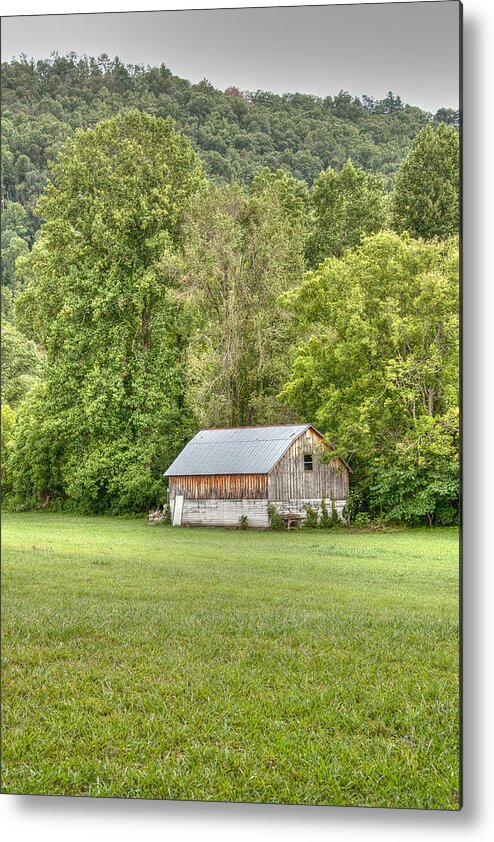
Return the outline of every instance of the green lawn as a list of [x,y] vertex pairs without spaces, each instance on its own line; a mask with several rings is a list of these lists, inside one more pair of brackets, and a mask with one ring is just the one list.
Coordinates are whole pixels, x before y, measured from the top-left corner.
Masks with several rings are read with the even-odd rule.
[[3,792],[30,793],[458,809],[458,535],[456,530],[411,530],[373,534],[341,530],[280,533],[151,527],[145,521],[41,514],[4,514],[2,571],[3,681]]

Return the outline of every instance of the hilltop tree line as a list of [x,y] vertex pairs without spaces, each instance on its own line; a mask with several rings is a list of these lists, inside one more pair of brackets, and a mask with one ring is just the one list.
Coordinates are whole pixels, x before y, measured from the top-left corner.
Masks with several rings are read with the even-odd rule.
[[[283,168],[257,167],[246,180],[215,178],[175,122],[133,108],[87,129],[75,129],[61,146],[34,213],[43,223],[31,242],[29,209],[15,197],[6,199],[2,235],[10,272],[3,277],[2,478],[6,503],[17,508],[50,505],[83,512],[140,512],[165,502],[164,469],[198,427],[311,421],[332,441],[354,469],[349,515],[407,522],[450,523],[458,516],[458,134],[455,126],[425,122],[400,165],[391,191],[384,175],[367,171],[347,158],[337,167],[325,167],[309,183]],[[134,85],[151,70],[128,74]],[[63,98],[63,86],[53,83],[52,95]],[[19,68],[34,73],[33,65],[20,63]]]
[[[2,63],[2,194],[5,201],[20,203],[27,213],[17,235],[31,246],[39,223],[34,207],[48,176],[48,164],[78,128],[91,128],[104,119],[135,109],[163,118],[172,117],[179,131],[187,136],[202,162],[205,174],[210,178],[238,182],[247,187],[260,168],[281,169],[310,185],[328,166],[338,171],[348,159],[366,171],[383,177],[388,189],[413,139],[424,125],[449,124],[458,127],[458,112],[441,108],[434,116],[407,104],[391,92],[380,101],[364,95],[360,99],[342,90],[338,95],[322,98],[298,93],[279,95],[263,91],[241,91],[233,85],[221,92],[205,79],[196,85],[175,75],[163,64],[159,67],[124,65],[117,57],[79,57],[74,53],[36,61],[25,58]],[[7,272],[13,255],[22,246],[17,242],[7,256]]]

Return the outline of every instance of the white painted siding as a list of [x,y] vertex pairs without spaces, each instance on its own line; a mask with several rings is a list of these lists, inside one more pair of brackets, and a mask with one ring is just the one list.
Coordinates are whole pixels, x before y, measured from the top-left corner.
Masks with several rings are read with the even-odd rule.
[[[271,501],[275,505],[278,511],[283,514],[298,514],[305,518],[307,505],[311,507],[317,511],[319,516],[321,515],[322,498],[314,499],[304,498],[306,499],[295,499],[280,501]],[[346,503],[346,499],[335,500],[335,505],[339,518],[342,518],[342,512]],[[329,515],[331,515],[331,500],[326,499],[326,503]]]
[[247,515],[249,527],[267,528],[269,524],[268,517],[268,501],[252,499],[234,500],[203,500],[194,500],[186,499],[183,504],[182,525],[199,526],[215,526],[238,527],[241,515]]

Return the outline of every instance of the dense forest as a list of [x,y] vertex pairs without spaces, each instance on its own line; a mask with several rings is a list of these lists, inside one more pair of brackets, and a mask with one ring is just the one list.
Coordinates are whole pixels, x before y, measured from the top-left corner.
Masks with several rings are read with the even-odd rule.
[[379,101],[342,92],[333,97],[216,90],[206,81],[194,85],[160,68],[127,67],[103,55],[96,59],[71,55],[35,62],[24,59],[2,65],[2,480],[5,504],[15,507],[55,506],[75,511],[126,513],[164,504],[163,470],[198,427],[312,421],[354,468],[348,515],[361,524],[371,519],[428,524],[455,522],[458,508],[458,287],[459,163],[458,113],[444,108],[432,116],[391,94]]
[[20,203],[27,211],[27,234],[32,239],[38,224],[33,207],[46,182],[48,161],[54,159],[64,142],[78,128],[86,129],[127,110],[137,109],[162,118],[171,116],[199,155],[207,176],[248,185],[262,165],[274,171],[280,168],[309,185],[328,167],[339,170],[348,159],[367,172],[383,176],[389,188],[402,160],[419,130],[428,123],[458,125],[458,112],[442,108],[434,116],[407,104],[390,92],[384,100],[355,97],[344,91],[324,99],[302,94],[277,95],[263,91],[243,92],[232,86],[222,93],[205,80],[195,85],[172,74],[164,64],[159,67],[125,66],[116,57],[80,58],[71,54],[40,61],[14,61],[2,64],[2,190],[6,200]]

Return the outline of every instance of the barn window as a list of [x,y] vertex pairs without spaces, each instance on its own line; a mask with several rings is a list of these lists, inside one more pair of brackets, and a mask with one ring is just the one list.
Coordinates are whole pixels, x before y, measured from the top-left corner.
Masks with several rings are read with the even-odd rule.
[[313,459],[312,454],[304,454],[304,470],[307,471],[312,471],[313,469]]

